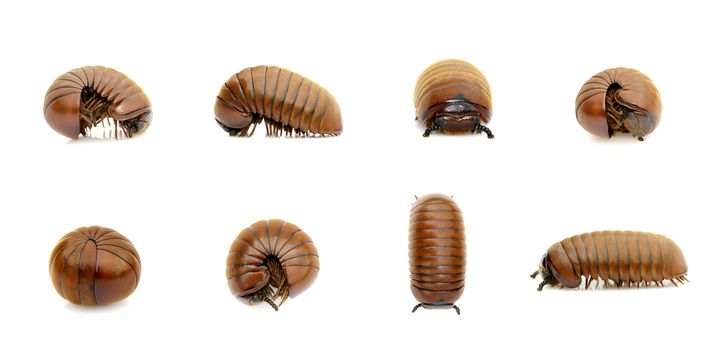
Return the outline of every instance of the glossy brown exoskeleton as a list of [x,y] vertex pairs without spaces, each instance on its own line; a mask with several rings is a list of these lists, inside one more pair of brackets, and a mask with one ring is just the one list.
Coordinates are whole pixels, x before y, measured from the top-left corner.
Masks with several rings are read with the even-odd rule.
[[462,214],[459,208],[449,195],[438,194],[430,194],[418,198],[411,208],[409,223],[408,250],[410,277],[410,285],[412,293],[419,302],[411,311],[415,312],[420,306],[427,309],[445,309],[454,308],[459,315],[460,309],[454,304],[462,295],[465,283],[466,263],[466,254],[465,231]]
[[432,131],[437,131],[447,134],[485,133],[489,139],[494,137],[487,125],[492,117],[492,101],[489,84],[481,72],[470,63],[460,60],[454,60],[450,59],[437,62],[426,69],[417,80],[415,89],[414,102],[416,110],[416,120],[426,127],[423,136],[428,137]]
[[681,250],[672,240],[662,235],[650,233],[630,231],[599,231],[572,236],[552,245],[543,257],[538,270],[529,277],[534,278],[540,273],[543,279],[537,288],[540,292],[546,285],[576,288],[581,284],[581,277],[585,277],[585,288],[588,289],[593,280],[602,280],[606,288],[610,282],[617,287],[647,286],[651,283],[660,286],[667,280],[677,286],[676,280],[683,284],[686,280],[687,265]]
[[231,136],[252,136],[258,123],[265,123],[267,137],[291,136],[333,136],[340,135],[343,129],[340,109],[334,97],[326,89],[297,73],[275,66],[258,66],[245,69],[231,76],[220,89],[214,108],[217,123]]
[[76,139],[81,136],[86,137],[117,138],[131,137],[144,131],[150,124],[152,117],[150,102],[147,96],[137,84],[125,75],[111,68],[99,66],[87,66],[72,70],[58,77],[49,88],[46,94],[44,105],[44,113],[46,121],[55,131],[69,138]]
[[575,105],[576,117],[580,125],[591,134],[602,137],[609,138],[618,133],[629,133],[641,141],[656,128],[660,121],[662,108],[660,95],[654,84],[647,76],[636,70],[627,68],[615,68],[603,71],[590,78],[582,87],[577,96]]
[[139,255],[134,245],[124,236],[112,229],[96,226],[78,228],[62,237],[51,254],[50,261],[50,277],[57,292],[65,299],[74,304],[83,305],[100,305],[109,304],[124,299],[134,292],[139,282],[141,271],[141,264]]

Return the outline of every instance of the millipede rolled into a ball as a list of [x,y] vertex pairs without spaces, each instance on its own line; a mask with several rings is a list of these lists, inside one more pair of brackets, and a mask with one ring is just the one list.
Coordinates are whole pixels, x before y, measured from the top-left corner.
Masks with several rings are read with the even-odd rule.
[[581,277],[585,278],[585,287],[587,290],[593,280],[602,280],[605,287],[612,285],[618,287],[647,286],[651,285],[663,286],[666,279],[675,286],[686,281],[687,265],[681,250],[671,239],[659,234],[629,231],[598,231],[569,237],[552,245],[542,259],[539,269],[529,277],[534,278],[539,274],[544,278],[537,288],[540,292],[546,285],[576,288],[582,283]]
[[590,78],[581,88],[575,102],[576,117],[580,125],[591,134],[602,137],[609,138],[618,133],[628,133],[641,141],[657,127],[660,121],[662,107],[660,95],[654,84],[648,77],[637,70],[621,67],[602,71]]
[[119,301],[124,299],[134,292],[138,285],[141,272],[141,265],[140,258],[133,244],[124,236],[112,229],[96,226],[78,228],[62,237],[52,252],[50,259],[50,277],[57,292],[64,298],[73,304],[84,305],[104,305]]
[[[244,229],[232,243],[227,259],[226,275],[231,293],[238,299],[253,305],[264,301],[277,311],[288,297],[294,297],[308,288],[316,279],[320,266],[318,253],[312,240],[303,230],[291,223],[277,219],[259,221]],[[274,302],[279,299],[279,306]]]
[[214,111],[217,123],[231,136],[252,136],[258,123],[264,122],[267,137],[293,136],[336,136],[342,133],[342,122],[340,109],[334,97],[326,89],[297,73],[279,67],[262,65],[245,69],[231,76],[221,88],[216,100]]
[[459,208],[450,196],[439,194],[430,194],[418,198],[411,208],[409,223],[408,251],[410,274],[410,285],[412,293],[419,302],[411,312],[415,312],[420,306],[427,309],[445,309],[454,308],[459,315],[461,310],[454,304],[462,295],[465,283],[466,263],[466,250],[464,226],[462,214]]
[[88,66],[74,69],[58,77],[51,85],[46,94],[44,105],[44,113],[47,123],[57,132],[67,137],[74,139],[81,137],[116,138],[132,137],[142,132],[150,125],[152,118],[151,108],[149,99],[139,86],[125,75],[111,68],[99,66]]
[[426,128],[422,136],[427,137],[434,131],[446,134],[485,133],[488,138],[494,138],[493,134],[487,126],[492,116],[492,100],[490,88],[487,79],[474,65],[461,60],[449,59],[434,63],[422,72],[416,83],[414,95],[414,105],[416,109],[416,120]]

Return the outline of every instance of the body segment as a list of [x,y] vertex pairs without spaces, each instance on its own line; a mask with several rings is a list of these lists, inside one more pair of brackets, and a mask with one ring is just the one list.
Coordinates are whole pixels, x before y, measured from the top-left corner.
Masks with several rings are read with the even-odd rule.
[[412,295],[421,303],[414,307],[413,312],[419,307],[434,309],[439,308],[455,308],[459,315],[459,309],[454,304],[461,296],[464,290],[466,266],[466,251],[464,225],[461,211],[451,197],[440,194],[429,194],[421,197],[414,203],[410,213],[408,254],[409,258],[411,286]]

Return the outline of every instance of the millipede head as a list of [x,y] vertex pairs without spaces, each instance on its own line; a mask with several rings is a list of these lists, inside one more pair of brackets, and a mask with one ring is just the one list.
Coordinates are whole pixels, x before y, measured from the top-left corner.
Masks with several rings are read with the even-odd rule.
[[428,137],[431,132],[436,131],[445,134],[454,134],[485,133],[489,139],[494,137],[489,128],[485,124],[489,119],[489,113],[485,107],[476,105],[465,100],[451,100],[430,109],[427,114],[431,114],[433,117],[428,117],[426,124],[427,128],[422,136]]
[[545,254],[543,257],[538,270],[531,274],[530,277],[534,279],[540,274],[543,280],[539,285],[537,289],[538,291],[542,291],[543,287],[547,285],[555,286],[559,284],[559,282],[551,270],[550,264],[548,260],[548,254]]
[[147,113],[127,122],[126,127],[128,133],[131,137],[134,135],[141,133],[147,129],[151,122],[152,116],[151,112]]

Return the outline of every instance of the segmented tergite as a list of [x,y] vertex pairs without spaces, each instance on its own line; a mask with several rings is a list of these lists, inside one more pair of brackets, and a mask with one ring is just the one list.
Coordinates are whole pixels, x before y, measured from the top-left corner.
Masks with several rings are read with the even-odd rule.
[[280,299],[279,306],[289,297],[294,297],[308,288],[316,279],[319,269],[319,257],[314,244],[309,236],[294,224],[277,219],[259,221],[242,231],[232,243],[227,259],[226,275],[231,293],[240,300],[246,301],[250,304],[265,302],[278,310],[275,300]]
[[69,71],[56,79],[47,91],[44,104],[44,112],[46,121],[55,131],[69,138],[90,137],[114,138],[131,137],[142,132],[150,125],[152,118],[151,108],[149,99],[139,86],[125,75],[111,68],[99,66],[86,66]]
[[574,288],[581,284],[581,276],[585,277],[585,286],[587,290],[593,280],[602,280],[606,288],[610,283],[618,287],[624,286],[628,287],[654,284],[662,287],[665,279],[678,286],[676,281],[682,283],[686,282],[687,265],[681,250],[672,240],[662,235],[650,233],[629,231],[598,231],[569,237],[551,246],[543,257],[539,270],[531,274],[532,279],[541,273],[543,280],[538,287],[539,292],[546,285]]
[[652,81],[645,75],[638,71],[633,69],[619,67],[601,72],[593,76],[584,84],[579,92],[575,102],[577,120],[582,127],[591,134],[602,137],[609,138],[618,133],[629,133],[641,141],[656,128],[660,121],[662,107],[659,93]]
[[464,226],[462,213],[451,197],[441,194],[430,194],[418,198],[413,205],[410,213],[408,254],[409,258],[411,289],[413,295],[420,302],[412,309],[413,313],[420,307],[428,309],[443,309],[454,308],[459,315],[460,309],[454,304],[462,295],[465,283],[466,261],[466,250]]
[[426,128],[422,136],[427,137],[435,130],[446,134],[485,133],[489,139],[494,137],[491,131],[487,126],[492,116],[492,99],[489,85],[487,80],[481,72],[475,66],[463,60],[449,59],[434,63],[422,72],[417,81],[414,94],[414,103],[416,110],[416,120]]
[[104,305],[124,299],[134,292],[138,285],[141,272],[141,265],[140,258],[133,244],[124,236],[112,229],[96,226],[78,228],[62,237],[52,252],[50,259],[50,277],[57,292],[65,299],[74,304],[83,305]]
[[266,127],[266,135],[270,137],[291,136],[334,136],[342,133],[342,122],[340,109],[335,99],[326,89],[294,72],[279,67],[263,65],[245,69],[231,76],[221,88],[217,97],[214,110],[218,124],[231,136],[252,136],[258,123],[264,122]]

